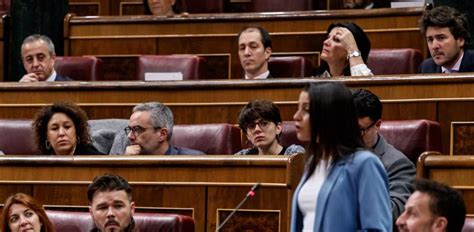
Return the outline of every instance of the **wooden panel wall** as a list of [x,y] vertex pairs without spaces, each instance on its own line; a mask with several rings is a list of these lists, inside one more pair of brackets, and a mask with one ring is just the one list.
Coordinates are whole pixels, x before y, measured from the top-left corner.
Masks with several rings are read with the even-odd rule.
[[253,157],[214,156],[210,157],[182,156],[184,157],[168,156],[125,157],[97,156],[66,157],[42,156],[16,157],[6,156],[0,157],[0,199],[5,199],[10,195],[17,192],[24,192],[32,195],[35,199],[51,208],[58,205],[62,208],[82,206],[88,206],[87,193],[87,186],[94,177],[106,173],[112,173],[120,175],[129,181],[132,185],[135,202],[138,208],[145,208],[149,211],[166,212],[191,212],[196,224],[196,231],[215,231],[217,209],[233,209],[256,182],[263,185],[254,198],[250,200],[242,207],[259,215],[259,210],[275,210],[281,213],[280,225],[283,231],[287,231],[290,219],[290,212],[291,198],[303,171],[304,158],[301,154],[289,157],[273,156],[267,158]]
[[[224,80],[202,81],[158,82],[80,82],[58,83],[0,83],[0,118],[33,118],[36,111],[45,105],[61,99],[75,102],[81,105],[92,119],[109,118],[129,118],[132,107],[139,103],[153,101],[160,101],[169,106],[175,114],[175,124],[223,123],[236,123],[238,112],[247,102],[253,99],[269,99],[279,105],[283,120],[292,120],[296,108],[298,95],[306,83],[325,81],[320,79],[275,79],[271,80]],[[390,120],[421,119],[427,119],[440,122],[442,131],[443,151],[446,155],[449,151],[450,123],[454,121],[474,121],[474,79],[471,74],[455,76],[411,76],[345,79],[333,79],[345,82],[350,88],[365,88],[370,90],[380,97],[384,105],[383,119]]]
[[[330,23],[340,21],[352,21],[364,28],[372,43],[372,48],[414,48],[419,49],[426,55],[425,42],[418,29],[417,21],[421,14],[421,8],[402,9],[354,10],[293,12],[266,14],[262,13],[228,14],[193,14],[185,17],[181,16],[171,17],[138,16],[130,17],[65,17],[65,54],[72,56],[93,55],[103,59],[105,68],[105,80],[128,80],[135,76],[136,64],[136,56],[143,54],[200,54],[206,56],[214,56],[218,54],[230,54],[230,70],[213,70],[221,78],[227,78],[226,73],[230,73],[231,79],[240,79],[244,76],[237,53],[237,35],[242,28],[249,25],[258,25],[267,29],[272,37],[273,51],[277,53],[285,53],[290,52],[294,54],[310,52],[320,52],[327,28]],[[216,65],[215,69],[228,69],[227,65]]]

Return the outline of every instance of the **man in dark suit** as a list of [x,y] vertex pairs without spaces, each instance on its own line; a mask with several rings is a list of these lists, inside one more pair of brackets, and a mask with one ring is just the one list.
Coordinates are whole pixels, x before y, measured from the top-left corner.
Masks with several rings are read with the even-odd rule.
[[419,69],[419,73],[444,73],[467,72],[474,72],[474,51],[465,49],[470,42],[470,38],[468,22],[465,16],[455,9],[447,6],[440,6],[430,10],[425,11],[422,17],[420,28],[426,39],[429,50],[432,57],[423,61]]
[[245,71],[245,79],[262,79],[271,78],[271,75],[268,69],[268,61],[270,58],[272,51],[272,44],[269,33],[264,29],[260,27],[247,27],[240,32],[238,36],[239,56],[240,61],[242,66]]
[[387,173],[389,181],[389,189],[392,208],[393,222],[397,219],[404,210],[404,206],[406,202],[413,190],[413,183],[415,179],[416,171],[414,164],[401,152],[388,143],[384,137],[378,133],[381,125],[382,105],[378,97],[370,91],[364,89],[360,89],[353,92],[354,101],[358,115],[358,122],[360,127],[363,140],[365,145],[369,149],[380,158]]
[[27,37],[22,43],[21,52],[22,59],[23,65],[27,73],[20,80],[20,82],[32,82],[45,81],[49,82],[54,81],[68,81],[72,80],[68,77],[59,76],[54,69],[55,59],[56,55],[53,43],[49,37],[42,35],[35,34]]

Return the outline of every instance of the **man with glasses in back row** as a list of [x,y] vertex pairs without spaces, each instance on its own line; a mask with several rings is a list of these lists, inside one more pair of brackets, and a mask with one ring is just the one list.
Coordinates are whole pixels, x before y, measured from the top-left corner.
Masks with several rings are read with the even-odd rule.
[[393,223],[403,213],[405,204],[410,195],[413,191],[413,183],[415,180],[416,170],[414,164],[401,152],[388,143],[383,136],[378,133],[381,125],[382,105],[378,97],[369,91],[364,89],[360,89],[353,92],[353,95],[358,116],[358,122],[361,129],[362,136],[365,146],[379,157],[383,164],[388,176],[390,197],[392,207]]
[[125,129],[127,135],[130,142],[130,145],[125,148],[125,155],[203,155],[203,152],[191,149],[173,146],[170,143],[174,124],[173,115],[170,109],[159,102],[150,102],[137,105],[133,108],[133,112],[129,120],[128,125]]

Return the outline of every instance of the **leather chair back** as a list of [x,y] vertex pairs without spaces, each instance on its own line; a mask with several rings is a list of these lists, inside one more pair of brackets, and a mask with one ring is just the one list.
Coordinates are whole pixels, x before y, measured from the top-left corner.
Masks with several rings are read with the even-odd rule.
[[218,124],[203,124],[181,125],[174,125],[173,134],[170,143],[176,146],[189,148],[201,151],[207,154],[233,154],[241,150],[240,130],[237,126],[222,123]]
[[207,73],[206,62],[204,58],[198,56],[192,55],[143,55],[138,58],[137,65],[137,80],[145,80],[145,73],[150,72],[181,72],[183,75],[183,80],[204,79]]
[[34,136],[32,132],[32,120],[22,120],[4,119],[0,119],[0,136],[1,134],[0,143],[0,150],[8,155],[29,155],[40,154],[34,143]]
[[[383,121],[379,133],[385,137],[388,142],[403,153],[415,164],[420,154],[426,151],[437,151],[441,152],[442,147],[441,144],[441,129],[438,122],[427,120],[402,120],[398,121]],[[281,140],[281,144],[285,146],[296,144],[302,145],[303,143],[297,139],[295,126],[293,121],[283,121],[283,130]]]
[[[172,214],[148,213],[136,213],[134,215],[134,219],[141,232],[171,231],[176,232],[194,232],[194,221],[191,217],[182,215]],[[46,210],[48,217],[51,221],[57,232],[89,232],[93,227],[93,223],[89,212],[55,211],[57,210]]]
[[302,56],[284,56],[280,57],[271,57],[268,63],[269,70],[272,77],[296,77],[300,78],[305,77],[310,77],[312,70],[312,65],[310,61],[306,59]]
[[92,81],[103,80],[102,60],[93,56],[77,56],[63,57],[57,56],[55,60],[55,69],[58,74],[62,76],[66,76],[76,81]]
[[440,123],[428,120],[401,120],[399,121],[383,121],[379,133],[384,136],[388,142],[407,156],[415,165],[419,156],[426,151],[436,151],[441,152],[442,147],[441,142],[441,132]]
[[419,66],[423,60],[421,52],[417,49],[407,48],[400,48],[398,49],[372,49],[369,54],[367,62],[367,65],[372,71],[375,75],[402,74],[414,74],[418,72]]

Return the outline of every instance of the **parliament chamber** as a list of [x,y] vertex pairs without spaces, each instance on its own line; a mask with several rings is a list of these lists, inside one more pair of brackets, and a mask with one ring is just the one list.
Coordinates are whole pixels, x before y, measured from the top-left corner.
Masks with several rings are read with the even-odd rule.
[[[66,100],[76,103],[86,111],[90,119],[128,119],[134,106],[142,102],[159,101],[172,109],[176,125],[236,124],[239,110],[252,99],[269,99],[279,106],[284,121],[292,121],[297,108],[298,95],[306,84],[328,81],[340,81],[352,89],[365,88],[380,97],[384,107],[382,120],[393,121],[425,119],[439,123],[441,141],[435,140],[438,151],[423,154],[417,163],[417,176],[444,182],[463,192],[469,216],[474,216],[474,201],[472,175],[474,165],[469,155],[473,155],[472,132],[465,132],[465,138],[460,131],[464,125],[469,130],[474,119],[474,74],[415,74],[421,58],[429,57],[425,41],[419,30],[418,21],[422,13],[422,8],[361,10],[305,11],[304,7],[293,12],[249,13],[226,13],[225,3],[216,3],[214,14],[194,13],[170,17],[135,15],[141,13],[142,1],[80,1],[70,0],[71,9],[89,13],[74,15],[69,13],[64,19],[64,57],[85,57],[95,69],[86,78],[71,82],[33,83],[0,82],[0,120],[31,120],[39,109],[58,100]],[[227,156],[223,154],[196,157],[148,156],[95,156],[63,157],[9,154],[0,157],[0,195],[2,200],[16,192],[26,192],[44,204],[47,210],[87,211],[86,187],[95,176],[106,173],[120,174],[132,184],[138,212],[182,214],[194,218],[195,231],[213,231],[240,201],[255,183],[261,183],[261,188],[233,218],[227,229],[234,232],[233,224],[246,223],[256,230],[263,228],[273,231],[289,231],[292,195],[303,173],[305,158],[301,153],[285,157]],[[371,64],[388,74],[371,77],[321,79],[309,78],[306,66],[318,67],[327,26],[334,21],[353,21],[362,27],[369,37],[375,52]],[[277,78],[269,80],[242,80],[244,75],[238,56],[237,33],[247,25],[258,25],[268,29],[273,41],[273,57],[297,57],[297,62],[303,67],[296,76],[304,74],[305,78]],[[193,55],[205,60],[208,71],[198,71],[200,80],[167,81],[151,82],[143,80],[138,57],[150,55]],[[416,63],[396,64],[407,73],[399,74],[388,66],[395,60],[378,63],[376,58],[395,50],[411,57]],[[5,80],[5,52],[9,17],[3,17],[0,29],[0,80]],[[456,137],[456,122],[460,128]]]

